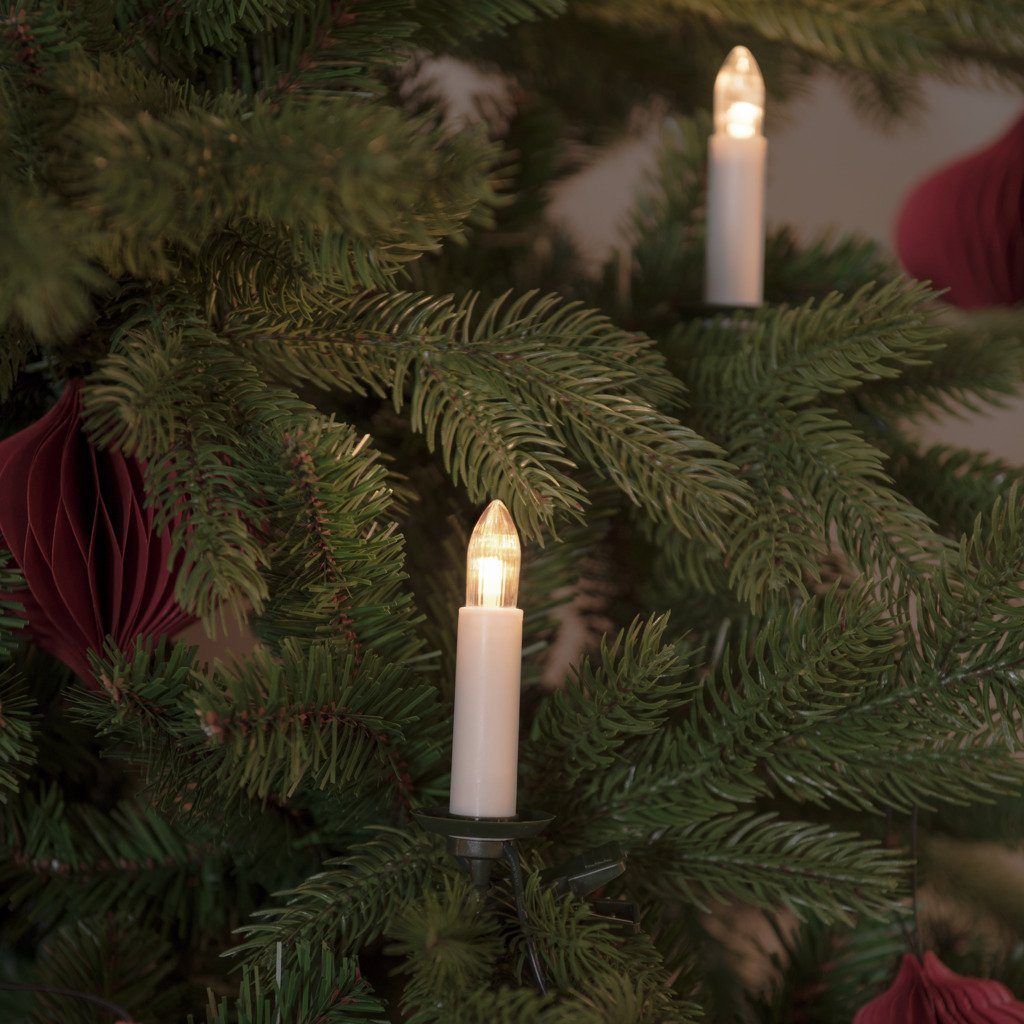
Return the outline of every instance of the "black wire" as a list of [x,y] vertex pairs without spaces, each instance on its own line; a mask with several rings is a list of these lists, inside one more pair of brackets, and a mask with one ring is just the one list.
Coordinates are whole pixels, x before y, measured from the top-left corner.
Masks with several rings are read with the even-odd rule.
[[503,858],[508,862],[512,878],[514,895],[517,914],[527,947],[528,959],[536,987],[542,995],[547,993],[547,984],[535,943],[531,934],[526,913],[523,874],[514,843],[507,841],[503,843]]
[[135,1024],[130,1014],[117,1004],[98,996],[74,990],[56,986],[14,983],[0,981],[0,990],[22,991],[63,996],[88,1002],[103,1008],[112,1013],[120,1024]]

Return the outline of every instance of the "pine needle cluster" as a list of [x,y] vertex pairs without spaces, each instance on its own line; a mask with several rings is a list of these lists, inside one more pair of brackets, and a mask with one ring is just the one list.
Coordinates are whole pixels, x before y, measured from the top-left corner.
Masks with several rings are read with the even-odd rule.
[[[636,202],[629,259],[588,278],[567,240],[543,218],[547,191],[578,166],[579,143],[609,138],[636,104],[659,94],[683,114],[705,103],[727,39],[742,31],[780,97],[825,65],[876,105],[899,110],[917,76],[979,67],[1013,80],[1024,65],[1019,4],[934,0],[923,4],[560,0],[86,0],[28,0],[0,11],[0,379],[5,436],[36,420],[70,378],[83,379],[84,424],[94,444],[140,460],[159,529],[170,529],[179,604],[215,636],[244,623],[255,646],[213,659],[172,637],[92,651],[93,690],[24,639],[18,566],[0,551],[0,1007],[7,1020],[94,1022],[106,1011],[66,993],[87,993],[149,1024],[351,1024],[402,1020],[422,1024],[841,1020],[887,977],[910,878],[905,823],[913,816],[936,865],[947,842],[1007,834],[1022,787],[1024,517],[1019,470],[973,452],[918,447],[909,419],[995,404],[1020,390],[1024,345],[1016,314],[948,325],[929,289],[903,281],[876,246],[850,238],[802,244],[784,227],[769,234],[768,305],[743,315],[692,316],[702,274],[704,114],[672,121],[657,173]],[[524,856],[526,915],[552,990],[535,991],[511,887],[501,872],[485,900],[409,813],[447,798],[454,626],[468,529],[480,504],[496,497],[510,508],[524,540],[525,673],[519,799],[557,817]],[[643,927],[626,936],[584,899],[556,892],[545,869],[609,842],[624,849],[629,869],[605,894],[637,902]],[[514,83],[505,106],[456,126],[418,76],[431,54],[497,66]],[[773,987],[748,993],[712,922],[724,905],[766,916],[781,933]],[[567,617],[585,628],[571,668],[555,659]],[[978,955],[975,966],[1013,979],[1011,958]]]

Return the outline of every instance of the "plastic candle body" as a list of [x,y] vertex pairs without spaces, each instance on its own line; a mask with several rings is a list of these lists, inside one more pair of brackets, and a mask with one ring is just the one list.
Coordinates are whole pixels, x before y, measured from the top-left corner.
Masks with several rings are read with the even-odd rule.
[[714,92],[714,133],[709,141],[707,203],[705,287],[705,301],[718,305],[757,306],[763,302],[766,167],[767,141],[762,133],[765,98],[764,83],[757,64],[749,50],[736,46],[730,53],[717,76]]
[[473,531],[468,550],[466,605],[459,610],[456,668],[452,767],[449,811],[456,814],[474,817],[514,817],[516,810],[519,712],[523,613],[516,606],[520,563],[520,546],[515,527],[505,506],[497,500],[489,505]]

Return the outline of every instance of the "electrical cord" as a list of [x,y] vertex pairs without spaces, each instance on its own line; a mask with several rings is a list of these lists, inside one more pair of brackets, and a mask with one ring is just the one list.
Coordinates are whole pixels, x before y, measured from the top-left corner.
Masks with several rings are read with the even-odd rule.
[[506,840],[503,844],[503,855],[509,866],[512,879],[514,896],[517,914],[526,944],[529,964],[537,988],[542,995],[547,993],[547,984],[535,943],[531,934],[526,912],[523,873],[514,843]]
[[21,991],[58,995],[91,1003],[107,1010],[113,1014],[118,1024],[136,1024],[127,1010],[115,1003],[98,996],[56,986],[14,983],[0,981],[0,990]]

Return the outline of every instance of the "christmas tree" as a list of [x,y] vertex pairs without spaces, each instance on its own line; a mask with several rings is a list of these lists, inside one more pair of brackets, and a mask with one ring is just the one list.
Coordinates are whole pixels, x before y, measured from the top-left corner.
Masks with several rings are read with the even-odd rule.
[[[845,1021],[895,976],[906,933],[964,972],[997,977],[1024,996],[1024,970],[999,927],[1014,923],[1023,880],[994,873],[981,841],[1020,837],[1024,534],[1017,469],[965,450],[920,450],[905,428],[910,415],[994,403],[1019,388],[1024,347],[1013,316],[948,323],[930,289],[904,281],[876,247],[852,238],[801,245],[784,227],[767,238],[766,306],[740,314],[694,311],[703,278],[706,112],[716,69],[736,41],[758,53],[774,103],[824,67],[844,78],[860,103],[895,119],[913,105],[917,78],[976,66],[1013,79],[1024,69],[1019,3],[918,3],[485,0],[28,1],[6,6],[0,32],[0,332],[1,443],[0,1002],[5,1020],[44,1022],[536,1022]],[[524,543],[519,605],[525,610],[519,805],[555,816],[508,870],[497,864],[483,894],[414,813],[448,801],[457,608],[463,603],[469,529],[492,498],[505,503]],[[673,110],[657,175],[638,196],[629,251],[594,279],[545,214],[547,191],[655,97]],[[469,124],[452,122],[430,71],[444,55],[505,75],[501,100]],[[753,983],[729,943],[739,930],[773,942],[771,984]],[[940,911],[943,887],[986,907],[986,930]],[[212,655],[177,636],[191,618],[197,635],[249,634]],[[580,859],[602,866],[600,900],[575,875]],[[935,908],[915,925],[910,892],[927,886]]]

